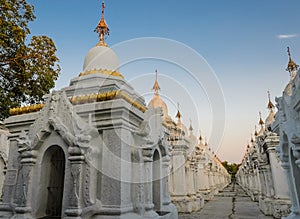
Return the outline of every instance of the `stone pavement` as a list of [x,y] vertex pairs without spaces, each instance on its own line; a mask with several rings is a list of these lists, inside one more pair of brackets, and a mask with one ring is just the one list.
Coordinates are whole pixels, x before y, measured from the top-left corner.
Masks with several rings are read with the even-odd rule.
[[264,216],[262,212],[259,209],[257,202],[253,202],[250,198],[242,189],[239,185],[235,184],[231,184],[222,192],[215,196],[213,200],[206,203],[203,209],[198,212],[190,214],[179,214],[179,219],[239,219],[269,219],[274,218],[269,216]]

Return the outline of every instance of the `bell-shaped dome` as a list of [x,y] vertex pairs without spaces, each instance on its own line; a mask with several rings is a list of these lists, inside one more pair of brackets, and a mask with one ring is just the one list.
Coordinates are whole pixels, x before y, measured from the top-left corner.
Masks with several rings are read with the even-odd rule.
[[91,49],[90,50],[87,54],[84,61],[83,70],[84,72],[97,70],[100,71],[100,70],[117,71],[119,70],[119,61],[117,56],[114,51],[110,48],[109,48],[105,42],[105,36],[110,34],[109,33],[109,29],[104,17],[104,12],[105,6],[103,1],[102,6],[102,17],[94,31],[98,33],[100,41],[99,42],[96,46]]
[[184,132],[185,135],[187,135],[188,131],[187,127],[183,124],[181,120],[180,119],[177,123],[177,128]]
[[273,110],[271,111],[270,112],[268,116],[265,121],[266,126],[268,126],[272,125],[272,124],[275,120],[275,114]]
[[98,45],[94,47],[87,53],[87,54],[85,58],[83,67],[83,71],[98,70],[103,70],[118,71],[119,65],[118,57],[112,49],[106,46]]
[[160,98],[159,93],[160,87],[158,83],[158,74],[156,69],[156,78],[155,82],[153,86],[153,90],[155,91],[154,95],[152,99],[147,106],[156,108],[161,107],[163,112],[163,121],[171,122],[172,120],[170,116],[168,114],[168,109],[166,103]]
[[204,145],[203,138],[201,133],[200,131],[199,142],[199,146],[200,148],[204,148],[205,144]]
[[268,127],[272,125],[272,124],[275,120],[275,114],[273,110],[275,106],[274,105],[271,100],[270,96],[270,92],[268,90],[268,99],[269,99],[267,107],[269,110],[270,111],[268,116],[265,121],[266,128],[267,127]]
[[265,122],[266,127],[269,126],[273,125],[272,124],[275,120],[275,114],[273,110],[274,105],[273,105],[271,101],[270,100],[268,107],[270,111],[269,114],[266,119]]
[[[176,116],[175,116],[178,120],[177,124],[176,125],[177,129],[179,129],[179,131],[185,133],[182,135],[186,135],[188,134],[186,126],[182,123],[181,118],[181,114],[179,110],[178,109]],[[178,107],[179,109],[179,105],[178,103]]]
[[153,107],[156,108],[161,107],[163,112],[163,118],[167,118],[168,116],[168,109],[166,104],[160,97],[160,96],[155,94],[151,101],[150,101],[148,105],[149,107]]
[[188,137],[190,141],[191,145],[190,149],[189,150],[190,153],[192,153],[197,145],[198,141],[196,136],[194,135],[192,131],[190,131],[190,133]]

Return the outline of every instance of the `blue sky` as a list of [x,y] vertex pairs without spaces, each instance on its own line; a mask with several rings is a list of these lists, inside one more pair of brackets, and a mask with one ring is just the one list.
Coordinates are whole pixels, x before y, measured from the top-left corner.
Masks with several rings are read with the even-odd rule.
[[[300,64],[300,15],[299,11],[300,1],[296,0],[247,0],[191,0],[187,1],[167,0],[158,0],[144,1],[138,0],[118,1],[107,0],[105,17],[110,29],[110,35],[107,39],[107,43],[111,46],[124,41],[141,37],[162,37],[178,41],[185,44],[198,52],[209,64],[217,76],[222,88],[226,105],[226,123],[224,135],[221,147],[216,151],[220,158],[235,162],[240,162],[255,125],[258,121],[258,111],[262,111],[263,117],[267,116],[267,90],[270,90],[272,98],[280,96],[290,77],[285,70],[288,61],[286,47],[290,45],[293,59]],[[68,85],[70,79],[81,73],[84,57],[88,50],[98,42],[97,34],[93,32],[101,16],[101,1],[95,0],[84,1],[80,0],[29,0],[35,7],[36,20],[30,24],[32,34],[37,35],[45,34],[53,39],[57,47],[62,69],[61,75],[56,84],[56,90]],[[147,62],[134,67],[124,69],[123,73],[127,79],[133,79],[141,70],[145,73],[153,72],[157,67],[163,75],[175,77],[184,84],[186,79],[181,78],[180,71],[170,66],[154,62]],[[197,130],[201,129],[206,136],[210,136],[210,121],[213,116],[206,105],[208,101],[202,98],[203,102],[197,102],[195,106],[204,110],[199,110],[201,125],[197,124],[194,125]],[[189,118],[195,121],[192,111],[182,105],[185,124],[189,126]],[[161,86],[162,90],[168,87],[168,81],[162,77]],[[174,117],[175,107],[170,106],[170,115]],[[152,86],[152,81],[149,85],[149,92]]]

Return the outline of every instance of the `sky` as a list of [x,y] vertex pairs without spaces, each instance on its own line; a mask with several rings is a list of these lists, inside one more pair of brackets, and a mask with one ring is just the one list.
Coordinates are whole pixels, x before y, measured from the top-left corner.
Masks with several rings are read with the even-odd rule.
[[[126,1],[106,0],[105,18],[110,29],[110,35],[106,40],[108,45],[123,57],[132,55],[135,46],[140,42],[145,46],[145,53],[152,48],[160,47],[154,55],[159,56],[167,50],[166,54],[177,62],[172,62],[160,59],[143,59],[121,66],[120,70],[130,84],[143,96],[147,103],[151,98],[153,93],[152,88],[155,78],[154,69],[158,69],[162,97],[168,105],[170,116],[176,121],[175,116],[178,105],[183,117],[183,121],[188,128],[191,120],[194,128],[194,134],[198,136],[200,130],[220,159],[238,163],[242,160],[247,145],[259,119],[258,112],[261,111],[264,119],[268,115],[267,104],[267,93],[269,89],[273,103],[276,96],[281,96],[283,90],[289,79],[289,74],[285,71],[288,60],[286,47],[290,45],[292,56],[295,62],[300,63],[300,14],[298,10],[300,6],[300,0],[238,0],[190,0],[186,1],[172,0],[130,0]],[[81,72],[85,55],[98,41],[98,36],[93,31],[101,16],[101,1],[97,0],[28,0],[35,8],[36,21],[30,23],[31,35],[47,35],[53,39],[58,50],[56,55],[60,58],[61,74],[56,84],[55,90],[68,86],[70,79],[76,77]],[[190,72],[181,66],[189,66],[198,64],[198,73]],[[143,47],[136,46],[136,51]]]

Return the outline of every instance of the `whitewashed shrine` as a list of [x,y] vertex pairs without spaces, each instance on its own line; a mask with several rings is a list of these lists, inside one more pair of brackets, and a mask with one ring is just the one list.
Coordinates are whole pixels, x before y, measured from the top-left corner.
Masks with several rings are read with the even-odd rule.
[[278,124],[278,129],[277,131],[280,136],[280,143],[278,147],[279,153],[279,157],[282,163],[282,167],[284,168],[288,185],[292,205],[291,208],[291,212],[287,219],[300,219],[300,136],[300,119],[299,115],[300,107],[300,82],[299,78],[300,76],[299,67],[292,59],[288,47],[289,60],[287,70],[290,74],[291,77],[289,82],[286,86],[283,92],[281,97],[276,98],[277,105],[278,111],[276,114],[276,121]]
[[166,104],[162,99],[159,94],[160,87],[158,81],[157,70],[156,72],[156,79],[153,87],[154,95],[148,106],[156,108],[161,108],[163,113],[163,125],[168,131],[169,135],[168,140],[170,144],[170,155],[171,153],[169,184],[172,201],[177,208],[178,212],[189,213],[200,210],[204,206],[204,202],[212,199],[218,192],[222,190],[231,182],[231,178],[219,159],[209,147],[207,142],[203,143],[203,138],[200,134],[199,140],[194,134],[192,124],[190,124],[189,131],[181,120],[181,112],[178,110],[176,117],[178,119],[177,123],[168,115],[168,108]]
[[125,80],[119,69],[118,59],[114,51],[107,46],[104,39],[109,30],[104,19],[104,4],[102,10],[102,17],[96,29],[101,41],[86,54],[82,73],[70,81],[70,85],[47,96],[44,104],[11,109],[12,116],[5,120],[5,125],[9,130],[9,155],[2,202],[0,206],[0,218],[89,218],[93,219],[126,218],[162,218],[177,219],[177,210],[171,202],[168,185],[170,155],[166,129],[162,125],[162,114],[161,109],[147,108],[144,100]]

